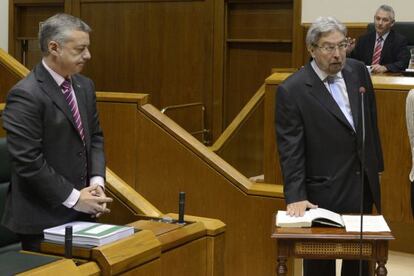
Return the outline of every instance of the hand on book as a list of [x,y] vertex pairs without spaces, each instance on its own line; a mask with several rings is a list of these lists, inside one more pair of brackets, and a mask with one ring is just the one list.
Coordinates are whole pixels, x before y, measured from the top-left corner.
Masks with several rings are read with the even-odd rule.
[[104,192],[102,188],[98,185],[93,185],[80,190],[80,196],[77,203],[73,207],[76,211],[91,214],[97,217],[105,213],[109,213],[110,211],[106,206],[107,203],[112,202],[112,198],[107,197]]
[[311,203],[307,200],[303,200],[305,201],[300,201],[291,203],[287,205],[287,209],[286,211],[287,215],[291,216],[300,217],[304,216],[306,209],[309,208],[313,209],[318,207],[318,206]]

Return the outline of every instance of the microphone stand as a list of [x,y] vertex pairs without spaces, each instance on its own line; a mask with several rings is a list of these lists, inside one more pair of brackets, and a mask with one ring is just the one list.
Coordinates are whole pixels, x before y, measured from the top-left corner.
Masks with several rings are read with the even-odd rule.
[[359,91],[361,95],[361,116],[362,126],[362,141],[360,159],[361,159],[360,164],[361,188],[360,186],[361,191],[360,210],[360,250],[359,271],[359,276],[362,276],[362,267],[363,249],[362,251],[363,243],[363,227],[364,199],[365,165],[365,120],[364,103],[364,99],[365,87],[360,87]]

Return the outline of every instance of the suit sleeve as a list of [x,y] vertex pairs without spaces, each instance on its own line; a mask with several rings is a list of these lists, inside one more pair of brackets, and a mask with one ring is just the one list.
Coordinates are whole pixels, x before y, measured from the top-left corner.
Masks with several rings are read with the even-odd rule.
[[42,149],[43,143],[42,139],[43,129],[43,117],[41,105],[45,103],[43,103],[26,90],[16,88],[11,90],[7,98],[7,103],[3,115],[3,126],[7,132],[8,149],[12,160],[12,168],[19,177],[25,180],[23,189],[27,192],[27,195],[37,197],[52,206],[57,206],[61,204],[65,201],[72,191],[73,185],[55,171],[45,160]]
[[99,176],[105,178],[105,168],[104,143],[104,139],[102,130],[100,126],[99,117],[96,105],[96,95],[93,82],[90,80],[91,85],[91,89],[90,98],[88,102],[89,106],[88,109],[90,113],[90,123],[89,121],[91,147],[89,157],[89,173],[90,177]]
[[406,38],[401,36],[400,39],[399,39],[395,41],[396,45],[395,46],[396,48],[392,54],[395,55],[395,62],[383,65],[387,68],[388,71],[393,72],[399,72],[405,70],[408,66],[410,58],[410,53],[407,47],[408,42]]
[[307,198],[305,183],[306,174],[305,161],[304,128],[299,110],[291,94],[281,85],[279,85],[276,97],[276,109],[275,116],[277,142],[281,167],[284,180],[284,191],[286,203],[288,204],[299,201],[306,200]]

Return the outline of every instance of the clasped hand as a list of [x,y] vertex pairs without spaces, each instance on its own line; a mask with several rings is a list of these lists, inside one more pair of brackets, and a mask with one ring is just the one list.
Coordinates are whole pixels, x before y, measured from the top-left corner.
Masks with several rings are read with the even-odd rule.
[[102,214],[111,212],[107,207],[107,203],[113,202],[112,198],[106,196],[104,192],[102,187],[98,185],[91,185],[93,186],[86,187],[80,191],[80,196],[77,203],[73,207],[76,211],[90,214],[94,217],[100,217]]

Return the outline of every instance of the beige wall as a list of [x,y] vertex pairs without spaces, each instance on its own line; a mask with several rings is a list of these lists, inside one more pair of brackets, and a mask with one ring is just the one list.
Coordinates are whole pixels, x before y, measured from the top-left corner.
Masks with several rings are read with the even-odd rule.
[[0,0],[0,48],[1,48],[7,51],[8,49],[8,0]]
[[385,4],[392,6],[394,8],[396,15],[396,20],[401,21],[414,21],[414,17],[413,13],[414,7],[414,0],[350,0],[346,1],[342,0],[302,0],[302,23],[308,23],[313,21],[320,16],[333,16],[346,23],[352,22],[357,23],[370,22],[373,20],[373,16],[376,10],[380,5]]

